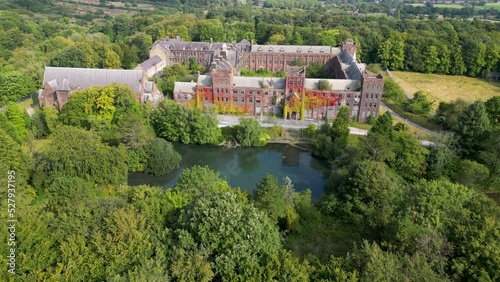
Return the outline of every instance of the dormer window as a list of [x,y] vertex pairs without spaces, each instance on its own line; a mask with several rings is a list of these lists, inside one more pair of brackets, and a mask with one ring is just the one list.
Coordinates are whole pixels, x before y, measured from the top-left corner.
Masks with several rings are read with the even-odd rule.
[[262,50],[262,48],[260,46],[257,51],[261,52]]
[[284,49],[282,48],[278,51],[280,52],[284,52]]
[[322,49],[321,48],[320,53],[324,53],[324,50]]
[[312,48],[311,47],[308,51],[309,53],[313,52]]
[[302,52],[301,48],[299,48],[298,47],[297,52],[301,53],[299,52]]
[[273,52],[273,48],[271,46],[269,49],[269,52]]

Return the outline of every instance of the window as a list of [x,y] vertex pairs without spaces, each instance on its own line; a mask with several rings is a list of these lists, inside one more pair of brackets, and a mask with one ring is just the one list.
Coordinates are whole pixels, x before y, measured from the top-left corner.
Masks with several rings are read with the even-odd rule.
[[241,102],[244,102],[245,101],[244,97],[241,97]]
[[346,106],[350,106],[350,102],[348,100],[346,103]]
[[228,97],[225,97],[225,101],[228,102]]
[[378,99],[378,94],[375,94],[375,98]]
[[187,95],[184,95],[184,99],[187,99],[188,98]]
[[351,95],[349,94],[347,94],[347,98],[350,98]]
[[250,103],[254,101],[253,100],[252,98],[249,98],[249,101]]
[[376,107],[376,103],[373,103],[373,107]]
[[373,95],[372,93],[370,98],[373,99]]

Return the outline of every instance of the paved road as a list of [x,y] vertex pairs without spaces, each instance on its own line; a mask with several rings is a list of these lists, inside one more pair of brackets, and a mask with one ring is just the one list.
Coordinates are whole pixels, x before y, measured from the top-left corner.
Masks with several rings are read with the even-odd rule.
[[[319,121],[307,120],[287,120],[270,117],[257,118],[260,122],[261,126],[266,127],[270,127],[276,125],[282,126],[289,129],[300,129],[307,128],[310,124],[314,124],[319,128],[323,123],[322,121],[318,122]],[[239,124],[239,118],[241,117],[236,116],[222,115],[218,115],[219,127],[223,127],[237,125]],[[367,130],[351,127],[349,127],[350,131],[350,134],[357,135],[367,135]]]
[[[298,129],[307,128],[310,124],[314,124],[319,128],[323,123],[322,121],[304,120],[287,120],[270,117],[264,117],[256,119],[260,121],[261,126],[266,127],[270,127],[276,125],[282,126],[289,129]],[[217,117],[219,121],[219,127],[224,127],[229,126],[238,125],[240,117],[238,116],[222,115],[218,115]],[[351,135],[367,135],[368,131],[363,129],[353,127],[349,127]],[[431,141],[425,140],[420,140],[421,145],[425,146],[429,146],[433,144]],[[407,122],[411,125],[413,123]]]

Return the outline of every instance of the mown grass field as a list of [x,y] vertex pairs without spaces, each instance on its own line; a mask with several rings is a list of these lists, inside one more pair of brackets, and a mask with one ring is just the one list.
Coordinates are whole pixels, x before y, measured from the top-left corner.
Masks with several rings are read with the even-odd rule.
[[[497,10],[500,10],[500,3],[488,3],[483,6],[474,6],[474,9],[477,10],[481,10],[493,8]],[[434,4],[433,6],[437,8],[444,8],[461,9],[465,7],[467,7],[466,6],[458,4]],[[424,4],[422,3],[412,3],[414,4],[410,4],[410,5],[415,7],[424,6]]]
[[500,3],[488,3],[483,6],[477,6],[473,7],[477,10],[480,10],[493,8],[497,10],[500,10]]
[[500,95],[500,82],[491,82],[483,79],[473,78],[462,76],[456,76],[429,74],[410,72],[392,71],[396,81],[404,90],[411,94],[421,90],[428,92],[431,99],[435,101],[434,107],[437,107],[440,101],[444,101],[449,102],[460,98],[466,101],[470,101],[481,100],[485,101],[491,97]]

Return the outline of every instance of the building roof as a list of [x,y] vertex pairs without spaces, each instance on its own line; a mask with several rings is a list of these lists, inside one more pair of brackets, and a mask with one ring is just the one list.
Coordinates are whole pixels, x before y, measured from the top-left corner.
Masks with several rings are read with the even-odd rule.
[[65,79],[78,88],[83,89],[96,85],[101,86],[106,86],[115,83],[127,84],[137,93],[141,93],[142,82],[144,71],[142,70],[124,70],[102,69],[78,68],[52,67],[45,67],[43,82],[43,84],[56,80],[57,84],[61,84]]
[[328,81],[331,87],[331,90],[338,91],[356,91],[358,87],[359,80],[349,79],[305,79],[305,89],[316,90],[318,89],[318,84],[319,80],[324,80]]
[[260,52],[293,53],[322,53],[333,54],[335,55],[341,52],[340,48],[329,46],[316,46],[294,45],[263,45],[253,44],[251,48],[250,52]]
[[148,70],[152,68],[157,64],[161,62],[163,60],[157,55],[145,61],[140,64],[140,67],[145,70]]
[[199,75],[198,77],[197,84],[200,86],[212,86],[212,77],[209,75]]
[[164,48],[170,50],[200,50],[211,51],[220,50],[227,47],[227,43],[215,42],[186,42],[179,38],[175,38],[171,39],[167,38],[156,42]]
[[233,87],[255,88],[264,88],[267,84],[267,87],[275,89],[284,89],[286,84],[286,78],[269,77],[265,77],[261,78],[257,77],[253,77],[233,76]]
[[215,66],[215,69],[222,70],[232,70],[233,66],[227,60],[223,58],[219,59],[218,59],[214,62]]
[[195,93],[195,88],[197,84],[196,82],[175,82],[173,92],[176,93]]

